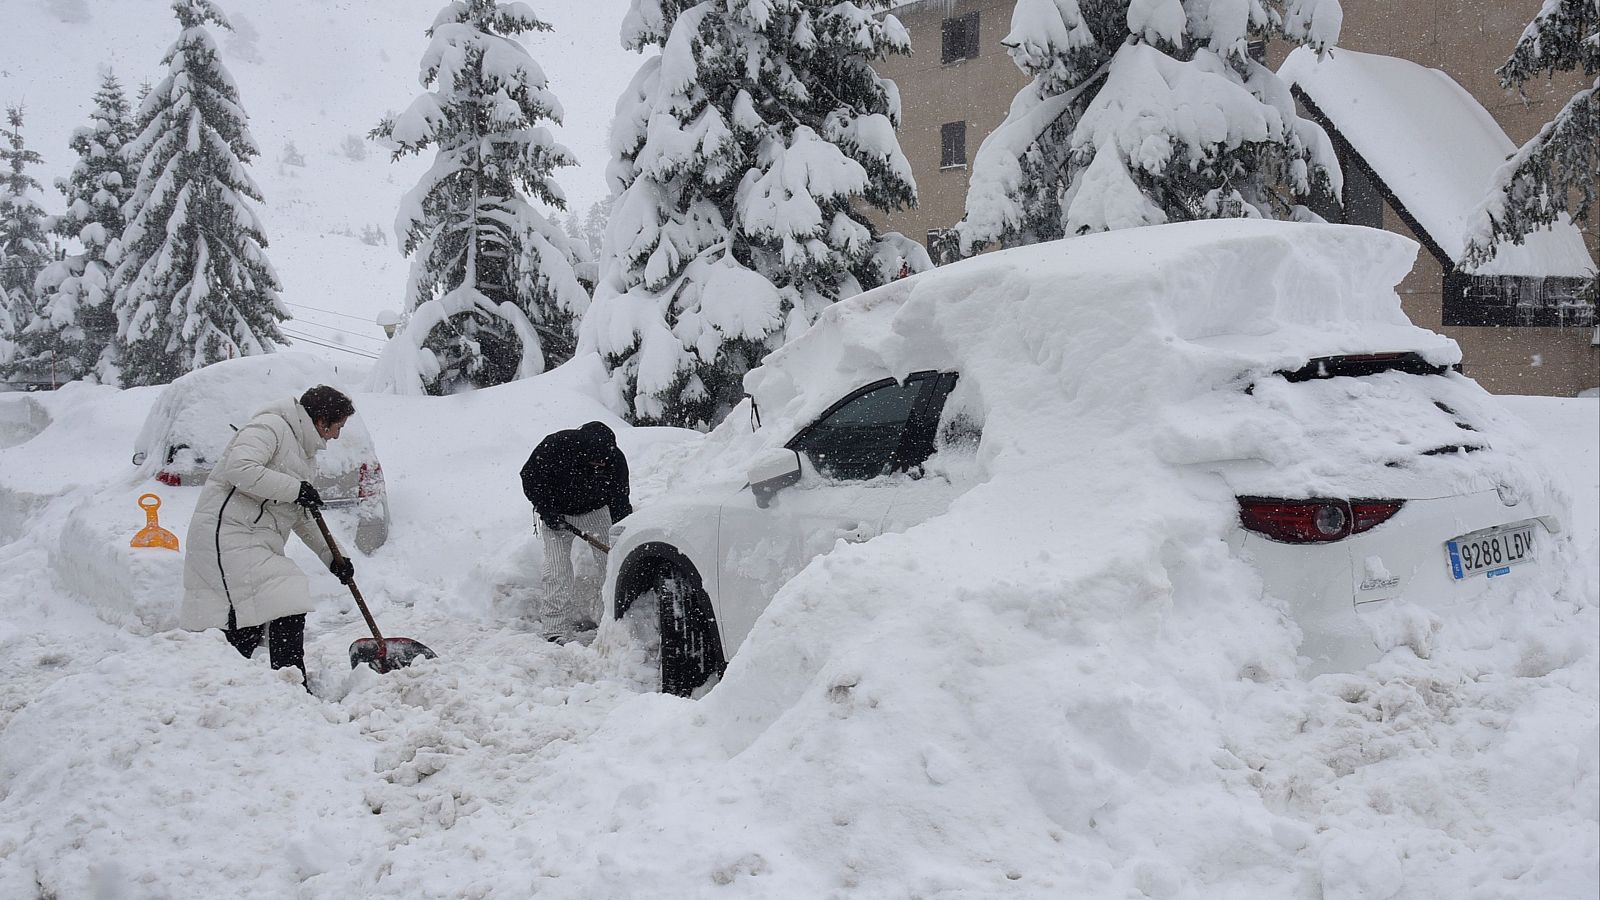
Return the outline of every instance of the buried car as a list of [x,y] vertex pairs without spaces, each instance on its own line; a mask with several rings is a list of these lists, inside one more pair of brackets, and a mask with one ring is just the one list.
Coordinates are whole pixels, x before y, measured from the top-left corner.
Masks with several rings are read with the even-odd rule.
[[[747,398],[701,445],[673,492],[614,526],[604,591],[609,613],[656,650],[662,690],[688,695],[717,677],[783,586],[809,564],[843,546],[944,519],[958,523],[938,535],[966,533],[1016,560],[971,566],[935,559],[966,577],[1009,577],[1035,556],[1101,590],[1135,567],[1125,561],[1221,557],[1234,579],[1204,601],[1230,605],[1236,597],[1273,604],[1299,633],[1299,669],[1306,674],[1357,668],[1402,645],[1427,654],[1428,627],[1418,627],[1417,611],[1465,603],[1558,567],[1565,504],[1524,429],[1460,369],[1457,344],[1406,320],[1394,288],[1414,261],[1416,245],[1392,234],[1360,227],[1241,221],[1168,224],[996,252],[895,282],[834,306],[746,377]],[[962,555],[950,544],[931,554]]]
[[[203,484],[238,426],[263,406],[286,397],[297,397],[316,384],[339,384],[339,373],[332,364],[307,354],[287,352],[217,362],[180,377],[162,389],[137,438],[132,463],[153,479],[172,486]],[[373,553],[387,541],[390,522],[385,483],[373,442],[358,412],[347,421],[338,439],[329,442],[316,456],[317,476],[314,485],[330,509],[352,510],[356,518],[355,545],[364,553]]]

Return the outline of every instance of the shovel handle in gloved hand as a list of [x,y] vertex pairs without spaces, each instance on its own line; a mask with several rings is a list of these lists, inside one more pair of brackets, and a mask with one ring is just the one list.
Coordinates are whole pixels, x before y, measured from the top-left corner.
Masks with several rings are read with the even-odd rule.
[[565,530],[569,531],[586,543],[603,553],[610,554],[611,547],[597,538],[583,531],[564,519],[558,519],[559,523]]
[[[409,665],[418,655],[436,659],[436,655],[429,647],[409,638],[385,638],[380,631],[355,581],[352,570],[349,579],[339,579],[347,585],[373,636],[372,641],[374,645],[369,652],[367,639],[359,639],[352,643],[350,650],[352,669],[364,661],[381,674]],[[320,511],[314,508],[308,510],[316,523],[333,557],[334,565],[340,568],[353,567],[341,552]]]
[[[350,590],[364,618],[380,648],[380,655],[383,654],[384,639],[360,592],[352,576],[346,583]],[[336,563],[345,558],[339,548],[319,509],[310,507],[310,513],[318,526]]]
[[309,482],[301,481],[295,502],[308,510],[316,510],[326,505],[318,491]]

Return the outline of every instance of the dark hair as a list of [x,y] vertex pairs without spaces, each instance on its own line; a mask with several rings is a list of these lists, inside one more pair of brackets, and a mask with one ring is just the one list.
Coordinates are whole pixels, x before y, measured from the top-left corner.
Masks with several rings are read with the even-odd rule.
[[298,401],[314,422],[325,424],[340,422],[350,417],[354,412],[353,402],[344,394],[331,386],[319,385],[307,390]]

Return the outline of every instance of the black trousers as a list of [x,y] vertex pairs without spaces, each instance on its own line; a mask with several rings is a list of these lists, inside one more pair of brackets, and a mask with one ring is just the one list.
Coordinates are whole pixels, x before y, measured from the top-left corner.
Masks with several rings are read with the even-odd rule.
[[276,619],[264,624],[224,630],[225,635],[230,644],[248,659],[260,645],[265,637],[267,641],[272,668],[277,669],[292,666],[300,669],[304,679],[306,672],[304,661],[304,640],[305,614],[297,614]]

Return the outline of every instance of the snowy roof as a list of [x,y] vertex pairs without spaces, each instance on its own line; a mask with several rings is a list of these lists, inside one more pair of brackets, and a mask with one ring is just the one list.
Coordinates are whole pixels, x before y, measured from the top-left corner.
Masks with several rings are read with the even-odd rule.
[[[1290,54],[1278,73],[1301,88],[1450,259],[1459,262],[1464,256],[1466,224],[1489,190],[1494,172],[1517,148],[1486,109],[1445,73],[1402,59],[1341,49],[1331,50],[1319,60],[1314,53],[1301,47]],[[1474,271],[1480,275],[1585,276],[1596,269],[1579,232],[1568,220],[1529,235],[1523,245],[1502,244],[1491,261]]]

